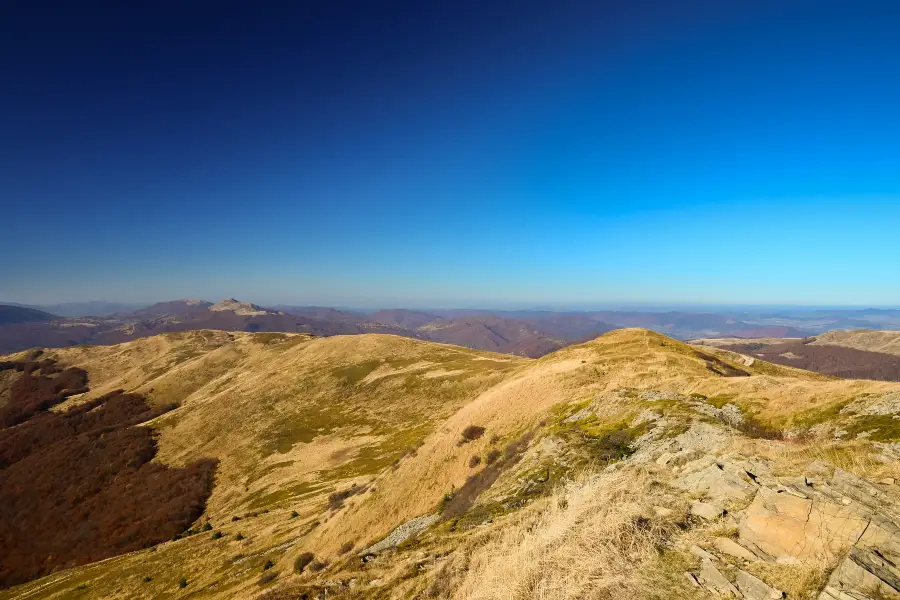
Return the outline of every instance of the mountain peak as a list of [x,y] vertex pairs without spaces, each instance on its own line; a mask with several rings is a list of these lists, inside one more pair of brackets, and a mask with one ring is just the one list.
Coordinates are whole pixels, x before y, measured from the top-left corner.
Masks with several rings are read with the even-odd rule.
[[233,298],[227,298],[208,308],[212,311],[231,311],[239,315],[249,316],[273,314],[257,305],[251,303],[239,301]]

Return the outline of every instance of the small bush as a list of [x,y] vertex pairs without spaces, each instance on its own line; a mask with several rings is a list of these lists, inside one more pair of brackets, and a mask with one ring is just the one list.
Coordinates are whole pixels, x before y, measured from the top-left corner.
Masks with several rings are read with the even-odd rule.
[[330,494],[328,500],[328,507],[333,510],[338,510],[343,508],[345,500],[353,495],[360,494],[366,491],[366,487],[353,484],[350,488]]
[[263,574],[257,582],[257,586],[264,586],[270,583],[276,579],[278,575],[278,573],[274,571],[270,571]]
[[296,511],[292,511],[290,515],[290,518],[295,518],[299,516],[299,513]]
[[211,539],[215,540],[220,539],[224,536],[223,535],[220,531],[217,531],[212,534]]
[[483,436],[486,431],[484,427],[473,425],[469,425],[463,430],[462,434],[462,438],[460,445],[476,440]]
[[208,523],[205,523],[201,529],[201,531],[205,532],[207,531],[211,531],[213,528],[211,524],[207,522]]
[[241,517],[237,516],[233,516],[231,519],[232,522],[240,521],[241,519]]
[[308,567],[311,572],[318,572],[324,570],[328,565],[328,561],[313,561]]
[[481,464],[481,457],[478,455],[473,455],[470,459],[468,465],[470,468],[474,468]]
[[355,543],[351,541],[348,541],[341,545],[339,550],[339,554],[346,554],[353,550]]
[[498,449],[493,449],[486,455],[486,461],[487,465],[492,465],[503,453]]
[[271,560],[267,560],[263,567],[263,570],[266,571],[274,567],[275,563]]
[[245,539],[242,533],[239,532],[236,536],[235,539],[239,541]]
[[294,563],[294,571],[297,573],[302,573],[307,566],[314,561],[315,557],[313,553],[309,552],[305,552],[300,554],[297,558]]
[[152,581],[152,577],[148,576],[146,576],[142,579],[144,583],[148,583]]
[[179,588],[183,589],[187,587],[188,583],[187,579],[183,576],[178,582],[178,584]]

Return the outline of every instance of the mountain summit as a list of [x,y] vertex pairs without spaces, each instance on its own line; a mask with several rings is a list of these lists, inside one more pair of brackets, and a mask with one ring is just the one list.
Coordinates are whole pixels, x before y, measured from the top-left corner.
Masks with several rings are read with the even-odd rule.
[[268,311],[257,305],[246,302],[241,302],[233,298],[226,298],[220,302],[209,307],[210,311],[231,311],[238,315],[247,316],[254,316],[270,314],[281,314],[276,312]]

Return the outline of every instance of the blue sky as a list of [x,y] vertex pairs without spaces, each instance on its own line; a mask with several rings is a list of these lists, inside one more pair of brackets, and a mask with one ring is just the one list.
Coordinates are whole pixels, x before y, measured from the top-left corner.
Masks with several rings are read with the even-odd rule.
[[17,3],[0,20],[0,186],[4,231],[0,239],[0,299],[34,303],[85,300],[151,301],[180,297],[236,297],[260,303],[425,306],[650,303],[900,304],[900,4],[895,2],[755,1],[522,2],[514,13],[507,4],[466,1],[451,3],[189,3],[86,3],[77,9]]

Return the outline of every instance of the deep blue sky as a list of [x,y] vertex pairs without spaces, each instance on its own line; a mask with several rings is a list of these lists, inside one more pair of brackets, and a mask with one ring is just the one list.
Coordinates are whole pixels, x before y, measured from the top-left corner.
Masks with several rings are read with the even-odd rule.
[[900,304],[900,3],[894,1],[706,0],[376,2],[190,2],[52,2],[10,0],[0,3],[0,257],[0,301],[44,302],[98,299],[132,301],[233,296],[261,303],[430,306],[646,302]]

